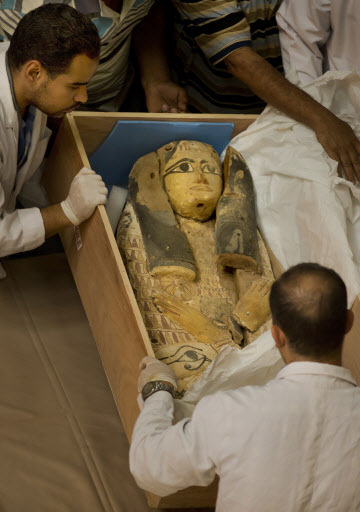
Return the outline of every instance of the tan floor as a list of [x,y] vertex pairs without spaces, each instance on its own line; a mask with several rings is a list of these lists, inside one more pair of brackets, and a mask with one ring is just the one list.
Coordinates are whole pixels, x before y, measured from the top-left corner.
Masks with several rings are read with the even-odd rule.
[[136,485],[128,470],[128,445],[98,353],[64,254],[53,255],[7,261],[3,263],[8,275],[0,284],[1,359],[0,364],[0,512],[145,512],[149,510],[143,493]]

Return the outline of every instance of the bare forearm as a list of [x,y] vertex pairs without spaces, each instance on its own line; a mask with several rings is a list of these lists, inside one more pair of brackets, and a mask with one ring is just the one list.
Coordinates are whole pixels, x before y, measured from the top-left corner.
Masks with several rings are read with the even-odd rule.
[[165,19],[163,11],[161,7],[161,2],[156,2],[150,11],[148,15],[143,21],[135,30],[133,34],[133,39],[137,56],[141,79],[144,89],[155,82],[162,82],[171,80],[167,57],[165,50],[166,46],[165,41]]
[[65,215],[59,203],[59,204],[52,205],[41,209],[40,211],[43,219],[45,230],[45,238],[48,238],[58,233],[65,228],[73,225],[69,219]]
[[167,5],[158,0],[151,10],[149,14],[134,33],[134,40],[140,72],[142,85],[144,89],[146,100],[146,105],[149,112],[169,112],[174,113],[186,111],[188,99],[185,91],[179,85],[172,81],[167,59],[165,29],[165,17],[164,13]]
[[347,179],[355,183],[357,177],[360,182],[360,143],[350,126],[336,116],[306,93],[292,84],[265,60],[247,47],[234,51],[225,61],[230,72],[263,100],[277,108],[297,121],[301,122],[313,129],[318,141],[330,157],[341,164]]
[[334,117],[332,113],[322,106],[306,93],[292,84],[268,62],[249,48],[243,48],[232,53],[226,60],[226,64],[230,72],[250,89],[259,97],[265,101],[296,120],[305,124],[314,129],[324,116],[329,116]]

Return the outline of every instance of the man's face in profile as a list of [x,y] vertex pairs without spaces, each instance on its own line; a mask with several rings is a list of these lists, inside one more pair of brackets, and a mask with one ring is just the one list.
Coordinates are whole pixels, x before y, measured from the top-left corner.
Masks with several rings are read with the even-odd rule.
[[40,110],[51,117],[61,117],[77,108],[81,104],[86,102],[88,97],[86,87],[88,83],[94,74],[98,65],[98,59],[92,59],[84,54],[78,54],[72,60],[66,72],[57,75],[53,78],[45,71],[44,79],[35,93],[32,103]]

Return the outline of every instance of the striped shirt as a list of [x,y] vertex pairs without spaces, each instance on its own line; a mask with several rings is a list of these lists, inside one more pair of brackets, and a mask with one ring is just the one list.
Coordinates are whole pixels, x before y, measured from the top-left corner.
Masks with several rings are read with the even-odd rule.
[[283,72],[279,36],[275,16],[282,0],[171,0],[175,9],[176,23],[172,63],[175,80],[186,89],[190,101],[189,110],[196,112],[231,113],[259,113],[266,104],[251,92],[247,87],[227,71],[224,59],[237,49],[244,47],[250,47],[278,70]]
[[[129,56],[132,30],[147,14],[155,0],[123,0],[121,12],[118,13],[106,6],[102,0],[57,0],[58,3],[64,3],[70,5],[91,18],[98,30],[101,40],[101,47],[100,62],[96,73],[88,85],[88,103],[93,107],[97,107],[102,103],[121,94],[128,85],[129,74]],[[49,0],[0,0],[0,41],[10,40],[15,29],[22,16],[39,6],[49,2]]]

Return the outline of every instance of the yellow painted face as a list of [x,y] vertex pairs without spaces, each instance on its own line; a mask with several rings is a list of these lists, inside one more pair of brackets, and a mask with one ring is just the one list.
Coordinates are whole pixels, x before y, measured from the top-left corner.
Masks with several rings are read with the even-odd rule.
[[221,163],[217,154],[213,148],[209,145],[194,141],[181,141],[177,146],[175,151],[167,163],[163,172],[164,187],[168,195],[174,211],[184,217],[191,218],[195,220],[204,221],[210,218],[215,209],[222,192],[223,184]]

